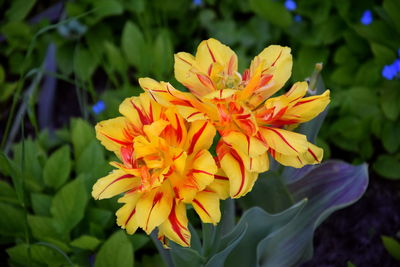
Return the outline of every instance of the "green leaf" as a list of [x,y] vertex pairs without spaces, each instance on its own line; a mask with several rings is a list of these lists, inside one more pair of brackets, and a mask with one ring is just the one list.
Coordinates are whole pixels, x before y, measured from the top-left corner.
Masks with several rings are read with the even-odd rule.
[[277,26],[284,28],[289,27],[292,23],[292,16],[288,10],[284,6],[281,2],[270,0],[251,0],[250,5],[252,9],[255,13],[271,23]]
[[97,254],[95,263],[95,267],[106,267],[110,266],[121,267],[130,267],[134,266],[134,252],[131,244],[124,231],[121,230],[114,233],[102,246]]
[[397,86],[386,83],[386,86],[382,86],[381,93],[380,101],[383,112],[387,118],[393,121],[397,120],[399,116],[400,112],[400,105],[398,104],[400,99],[400,91],[399,91]]
[[167,30],[161,30],[158,34],[154,44],[153,55],[153,64],[152,69],[155,71],[156,77],[160,78],[167,77],[166,75],[172,73],[173,61],[173,49],[169,33]]
[[388,48],[387,46],[375,43],[371,43],[371,49],[373,53],[376,60],[377,60],[378,64],[382,66],[387,64],[391,64],[396,58],[396,54],[393,49]]
[[69,146],[65,145],[53,153],[48,159],[44,167],[44,181],[46,185],[51,187],[57,189],[63,185],[67,180],[70,174],[71,169],[71,165],[70,152]]
[[75,179],[64,186],[60,189],[54,197],[52,203],[50,210],[55,219],[59,224],[61,228],[63,233],[67,233],[71,230],[83,219],[86,206],[88,199],[88,195],[84,184],[83,179]]
[[182,247],[172,242],[171,243],[171,249],[172,247],[171,253],[172,259],[175,266],[187,266],[189,265],[195,267],[200,267],[204,266],[203,264],[204,260],[205,260],[203,256],[201,256],[199,252],[191,248],[186,247]]
[[[247,230],[243,238],[239,244],[228,257],[226,264],[226,266],[256,266],[257,260],[256,254],[257,252],[257,247],[260,241],[285,227],[288,223],[294,219],[304,207],[307,201],[303,201],[298,203],[281,213],[273,215],[266,212],[260,208],[254,207],[244,212],[237,225],[233,231],[227,236],[223,238],[222,244],[229,244],[228,240],[229,240],[231,236],[236,235],[237,237],[239,231],[243,231],[244,227],[247,226]],[[270,265],[273,266],[287,266],[285,265]]]
[[373,167],[376,172],[384,177],[391,179],[400,179],[400,161],[393,156],[389,155],[379,155],[376,161],[374,162]]
[[399,261],[400,261],[400,244],[398,241],[391,237],[387,236],[381,236],[382,241],[384,246],[389,254],[395,259]]
[[[103,228],[107,227],[106,226],[110,221],[113,216],[114,216],[112,212],[108,210],[92,207],[90,207],[87,212],[86,217],[88,220],[89,221],[94,223],[97,225],[102,227]],[[136,235],[137,234],[133,235],[136,236]]]
[[293,205],[293,200],[288,191],[286,186],[281,179],[281,177],[275,172],[269,172],[262,173],[254,186],[252,191],[248,193],[245,197],[239,200],[239,203],[243,205],[247,209],[255,206],[259,206],[268,212],[272,214],[276,213],[281,212],[286,209]]
[[133,247],[135,251],[139,250],[141,248],[145,245],[150,241],[150,239],[147,235],[136,233],[134,235],[130,235],[129,237],[131,241]]
[[48,238],[60,239],[60,233],[58,229],[57,221],[50,217],[32,215],[28,215],[28,223],[34,237],[38,240],[48,240]]
[[4,82],[5,78],[5,73],[4,69],[2,65],[0,65],[0,84],[2,84]]
[[18,198],[16,193],[12,187],[8,182],[0,180],[0,202],[7,202],[13,204],[17,204],[19,203]]
[[104,45],[108,61],[108,63],[110,67],[123,75],[125,71],[126,73],[127,67],[125,61],[119,49],[113,44],[107,41]]
[[400,2],[396,0],[385,0],[383,3],[383,7],[390,18],[394,25],[397,30],[397,33],[400,33],[400,18],[398,14],[400,13]]
[[16,21],[23,20],[28,14],[35,4],[37,0],[16,0],[11,2],[11,7],[7,10],[6,15],[7,20],[10,21]]
[[375,21],[369,25],[354,25],[353,28],[360,36],[366,39],[371,42],[374,42],[391,47],[393,49],[397,49],[400,38],[398,35],[393,35],[392,28],[388,24],[381,21]]
[[13,173],[15,175],[15,168],[18,168],[22,176],[21,179],[24,179],[24,182],[27,189],[33,191],[38,191],[42,190],[43,186],[42,173],[42,163],[44,163],[46,159],[46,155],[40,146],[34,141],[27,139],[22,141],[22,142],[13,146],[15,167]]
[[93,2],[95,10],[95,14],[99,20],[100,19],[110,16],[119,15],[123,12],[123,7],[119,1],[111,0],[98,0]]
[[347,267],[355,267],[357,266],[350,261],[347,262]]
[[225,266],[225,262],[227,258],[232,251],[234,249],[237,247],[245,235],[247,230],[247,225],[241,225],[240,224],[239,229],[235,229],[232,234],[231,234],[224,238],[221,242],[224,243],[222,246],[223,249],[213,255],[210,259],[205,266],[206,267],[223,267]]
[[31,193],[31,201],[33,210],[36,215],[46,216],[50,216],[50,209],[52,198],[51,196],[43,194],[37,193]]
[[383,143],[383,145],[387,152],[392,153],[396,152],[398,149],[400,145],[400,137],[399,139],[400,133],[400,124],[389,121],[385,121],[387,122],[384,122],[382,131],[381,135],[381,139]]
[[32,258],[29,252],[29,245],[27,244],[19,244],[15,246],[7,249],[6,250],[6,251],[11,261],[22,265],[23,266],[30,266],[30,265],[34,266],[38,266],[38,265],[32,262]]
[[56,54],[56,58],[57,66],[61,71],[62,73],[66,75],[70,75],[72,73],[73,69],[74,50],[74,46],[68,43],[60,45],[57,48]]
[[82,119],[72,119],[71,126],[71,137],[74,150],[75,159],[77,159],[91,141],[95,139],[95,134],[94,127],[84,120]]
[[140,65],[145,59],[146,55],[145,54],[145,48],[146,44],[142,33],[138,27],[132,21],[128,21],[123,28],[121,44],[122,46],[122,50],[128,62],[129,63],[140,70],[144,67]]
[[326,62],[329,54],[329,50],[325,49],[310,47],[305,46],[301,47],[296,60],[294,60],[293,73],[293,80],[303,80],[307,77],[313,72],[315,68],[315,64],[322,62],[322,63]]
[[335,211],[350,205],[357,201],[363,194],[367,188],[368,180],[368,172],[366,164],[355,166],[339,161],[327,161],[316,167],[315,167],[301,178],[288,185],[291,193],[296,201],[308,199],[307,203],[301,211],[281,229],[265,237],[257,246],[257,262],[262,266],[298,266],[312,257],[312,241],[315,230],[327,217]]
[[78,238],[70,242],[70,245],[81,249],[88,250],[95,250],[97,247],[101,242],[100,240],[95,237],[87,235],[83,235]]
[[94,56],[91,51],[83,47],[78,47],[75,52],[73,58],[73,68],[75,73],[81,80],[85,81],[89,79],[90,79],[98,65],[98,61],[97,57]]
[[[87,146],[83,152],[78,158],[76,162],[76,172],[79,174],[83,173],[87,173],[93,176],[97,177],[105,174],[104,167],[108,168],[108,165],[105,160],[104,155],[104,151],[102,147],[97,140],[92,140]],[[91,181],[93,177],[90,177]]]
[[0,234],[6,236],[24,237],[25,235],[26,226],[25,221],[26,221],[25,217],[25,213],[23,209],[15,207],[15,206],[0,202]]

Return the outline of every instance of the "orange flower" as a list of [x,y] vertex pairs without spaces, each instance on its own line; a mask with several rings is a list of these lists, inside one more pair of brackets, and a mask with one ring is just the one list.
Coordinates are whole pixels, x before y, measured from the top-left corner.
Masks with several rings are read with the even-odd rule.
[[108,198],[125,193],[118,201],[125,204],[117,211],[117,224],[126,229],[128,233],[133,234],[139,226],[149,235],[157,226],[159,230],[159,239],[166,244],[168,238],[183,246],[190,246],[190,233],[188,229],[188,220],[186,216],[186,205],[191,204],[203,222],[216,224],[220,219],[219,200],[228,197],[227,186],[228,178],[217,174],[218,170],[217,164],[208,150],[212,143],[215,133],[215,128],[210,122],[203,120],[188,123],[179,115],[173,107],[166,108],[151,100],[147,94],[143,94],[138,97],[127,98],[120,106],[120,112],[123,116],[101,122],[96,125],[96,136],[107,149],[114,152],[120,159],[121,163],[115,162],[111,163],[116,169],[104,178],[99,179],[93,187],[92,195],[96,199]]
[[252,60],[250,67],[241,74],[237,71],[237,55],[229,48],[213,38],[200,43],[195,56],[182,52],[175,55],[175,76],[177,80],[189,89],[191,93],[182,92],[175,89],[169,84],[163,82],[159,83],[149,78],[140,79],[139,83],[152,97],[156,101],[165,106],[174,106],[177,110],[187,121],[208,120],[213,124],[221,135],[221,139],[217,147],[217,152],[221,167],[228,177],[230,186],[230,196],[236,198],[244,195],[251,190],[257,178],[258,174],[269,169],[268,153],[282,164],[298,168],[308,164],[315,164],[321,161],[323,154],[323,150],[308,142],[306,136],[290,131],[299,124],[312,119],[325,109],[329,102],[329,90],[319,96],[304,97],[308,88],[307,82],[296,82],[286,94],[278,97],[270,97],[282,88],[291,75],[292,59],[290,48],[273,45],[266,48]]

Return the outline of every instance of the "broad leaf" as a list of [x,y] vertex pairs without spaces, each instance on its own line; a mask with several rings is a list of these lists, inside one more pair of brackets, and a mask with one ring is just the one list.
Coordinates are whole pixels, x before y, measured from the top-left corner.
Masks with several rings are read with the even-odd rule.
[[130,267],[134,266],[134,254],[132,246],[124,231],[121,230],[114,233],[102,246],[96,256],[95,267],[106,267],[110,266],[121,267]]
[[332,213],[337,210],[350,205],[359,199],[367,189],[368,179],[367,165],[354,166],[340,161],[328,161],[313,169],[301,179],[289,185],[289,190],[292,194],[295,200],[309,199],[303,210],[281,230],[265,238],[258,244],[257,251],[257,259],[261,266],[297,266],[303,262],[311,258],[313,253],[312,242],[315,229]]
[[56,151],[50,156],[45,165],[44,168],[43,176],[45,184],[55,189],[57,189],[64,184],[67,180],[71,171],[71,167],[70,150],[68,146],[63,146]]
[[68,232],[74,228],[83,218],[86,206],[88,199],[88,195],[84,183],[82,179],[75,179],[60,189],[54,197],[52,202],[51,209],[51,213],[58,222],[63,232]]

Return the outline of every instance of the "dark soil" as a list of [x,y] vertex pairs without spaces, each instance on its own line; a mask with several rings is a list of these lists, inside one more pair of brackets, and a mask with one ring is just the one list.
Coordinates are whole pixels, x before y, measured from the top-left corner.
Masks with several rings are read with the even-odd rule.
[[325,221],[316,231],[314,241],[314,256],[312,260],[302,265],[302,267],[322,267],[347,266],[347,261],[350,261],[357,266],[372,266],[383,267],[400,266],[400,262],[393,259],[384,248],[381,239],[381,235],[385,235],[395,237],[399,235],[400,227],[400,189],[398,183],[390,181],[374,176],[372,176],[366,193],[357,203],[345,209],[336,212]]

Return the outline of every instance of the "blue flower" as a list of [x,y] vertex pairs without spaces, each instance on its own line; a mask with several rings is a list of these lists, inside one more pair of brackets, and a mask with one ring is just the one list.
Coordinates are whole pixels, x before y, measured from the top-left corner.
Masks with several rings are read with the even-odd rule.
[[293,0],[286,0],[285,2],[285,6],[287,10],[292,11],[294,11],[297,7],[297,5],[295,1]]
[[104,102],[100,100],[101,101],[99,101],[94,105],[93,105],[92,109],[95,114],[99,114],[103,112],[104,111],[106,107]]
[[202,4],[202,0],[193,0],[193,4],[196,6],[200,6]]
[[360,20],[361,23],[365,25],[368,25],[372,23],[373,19],[372,12],[369,10],[365,10]]
[[382,73],[381,73],[384,78],[388,80],[393,80],[394,77],[396,77],[397,73],[395,66],[394,67],[392,63],[391,65],[385,65],[383,69],[382,68]]
[[295,15],[294,17],[294,21],[297,22],[301,22],[302,21],[302,17],[299,15]]

